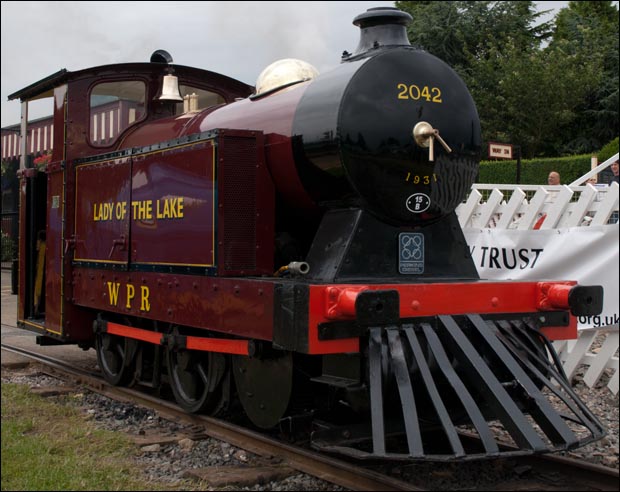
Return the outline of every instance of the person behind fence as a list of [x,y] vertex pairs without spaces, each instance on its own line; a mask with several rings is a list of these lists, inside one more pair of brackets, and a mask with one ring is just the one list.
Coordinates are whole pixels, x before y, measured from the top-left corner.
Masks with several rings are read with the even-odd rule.
[[556,171],[551,171],[548,176],[548,185],[560,185],[561,183],[560,174]]
[[611,169],[613,173],[613,176],[610,182],[610,184],[614,182],[620,184],[619,169],[619,163],[618,159],[610,165]]
[[[561,185],[561,181],[560,174],[556,171],[551,171],[549,174],[547,179],[548,185],[553,186]],[[558,195],[559,191],[557,190],[547,190],[548,193],[545,202],[547,203],[554,202],[557,195]],[[547,214],[541,214],[542,217]]]

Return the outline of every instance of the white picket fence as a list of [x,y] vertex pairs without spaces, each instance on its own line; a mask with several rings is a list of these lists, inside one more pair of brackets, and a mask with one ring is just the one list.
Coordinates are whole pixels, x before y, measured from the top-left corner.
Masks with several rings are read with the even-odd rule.
[[[619,367],[618,350],[620,338],[620,334],[616,328],[611,330],[586,330],[580,331],[578,340],[559,341],[553,343],[562,361],[564,370],[570,381],[580,367],[584,364],[587,368],[583,377],[584,382],[590,387],[596,385],[607,368],[611,374],[607,386],[614,395],[618,393],[619,387]],[[597,337],[603,338],[602,343],[597,341],[596,347],[592,347],[593,343]]]
[[582,186],[559,185],[555,186],[474,184],[467,200],[456,209],[461,227],[517,229],[525,230],[536,229],[547,229],[596,225],[603,225],[617,219],[619,198],[619,188],[616,182],[610,186],[589,184]]
[[[474,184],[467,200],[456,209],[460,224],[464,228],[496,228],[528,230],[533,229],[546,229],[610,224],[618,222],[619,187],[616,182],[610,186],[588,184],[584,186],[567,185],[549,186]],[[619,385],[618,349],[620,336],[617,324],[604,329],[580,330],[578,340],[553,342],[570,381],[582,366],[586,366],[583,381],[592,388],[607,371],[609,378],[607,386],[614,395],[618,393]],[[593,170],[575,182],[581,183],[594,174]],[[600,166],[596,171],[618,158],[618,154]]]

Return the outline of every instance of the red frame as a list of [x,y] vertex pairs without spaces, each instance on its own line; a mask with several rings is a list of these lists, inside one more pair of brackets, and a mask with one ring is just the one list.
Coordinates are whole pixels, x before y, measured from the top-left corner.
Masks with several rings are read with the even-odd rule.
[[[242,340],[215,338],[209,338],[188,336],[184,339],[186,343],[185,348],[192,350],[206,351],[249,356],[249,340]],[[163,345],[166,335],[159,333],[115,323],[107,322],[105,332],[112,335],[117,335],[157,345]]]
[[[319,340],[318,331],[319,324],[340,320],[355,320],[355,298],[358,293],[365,290],[397,290],[400,298],[400,319],[443,315],[520,313],[541,312],[553,309],[568,309],[568,292],[565,293],[565,306],[558,301],[555,305],[546,307],[540,291],[549,286],[576,286],[576,282],[543,283],[539,282],[493,282],[479,281],[467,283],[384,284],[364,285],[347,284],[327,285],[310,285],[309,304],[308,353],[313,354],[359,352],[359,338],[353,338],[338,340]],[[577,320],[575,316],[570,315],[569,325],[565,327],[546,327],[541,330],[549,339],[569,339],[577,337]]]

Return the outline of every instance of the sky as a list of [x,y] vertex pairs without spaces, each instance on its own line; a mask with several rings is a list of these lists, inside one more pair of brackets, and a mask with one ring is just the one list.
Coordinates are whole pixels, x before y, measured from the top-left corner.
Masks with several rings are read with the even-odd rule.
[[[357,45],[360,30],[351,23],[354,17],[372,7],[393,6],[394,2],[378,1],[318,1],[260,2],[226,1],[202,2],[166,1],[134,2],[130,1],[46,2],[1,1],[1,127],[20,123],[20,101],[7,101],[9,95],[63,68],[72,71],[107,64],[148,61],[155,50],[164,49],[172,55],[174,64],[191,66],[217,72],[254,86],[261,71],[274,61],[284,58],[297,58],[310,63],[322,72],[339,64],[343,50],[353,51]],[[52,114],[51,98],[29,104],[29,120]],[[556,12],[569,3],[562,1],[535,2],[539,11],[552,10],[541,21],[551,20]]]

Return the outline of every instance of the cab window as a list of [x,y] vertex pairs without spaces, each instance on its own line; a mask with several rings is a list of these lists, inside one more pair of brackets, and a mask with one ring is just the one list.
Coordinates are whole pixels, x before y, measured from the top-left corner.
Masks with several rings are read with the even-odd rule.
[[176,104],[176,115],[191,111],[198,111],[216,105],[221,104],[225,102],[224,98],[220,95],[214,92],[181,84],[179,87],[180,94],[185,100]]
[[90,138],[93,145],[107,146],[114,142],[122,132],[130,126],[139,121],[145,116],[146,84],[141,81],[117,81],[98,84],[92,90],[90,96]]

